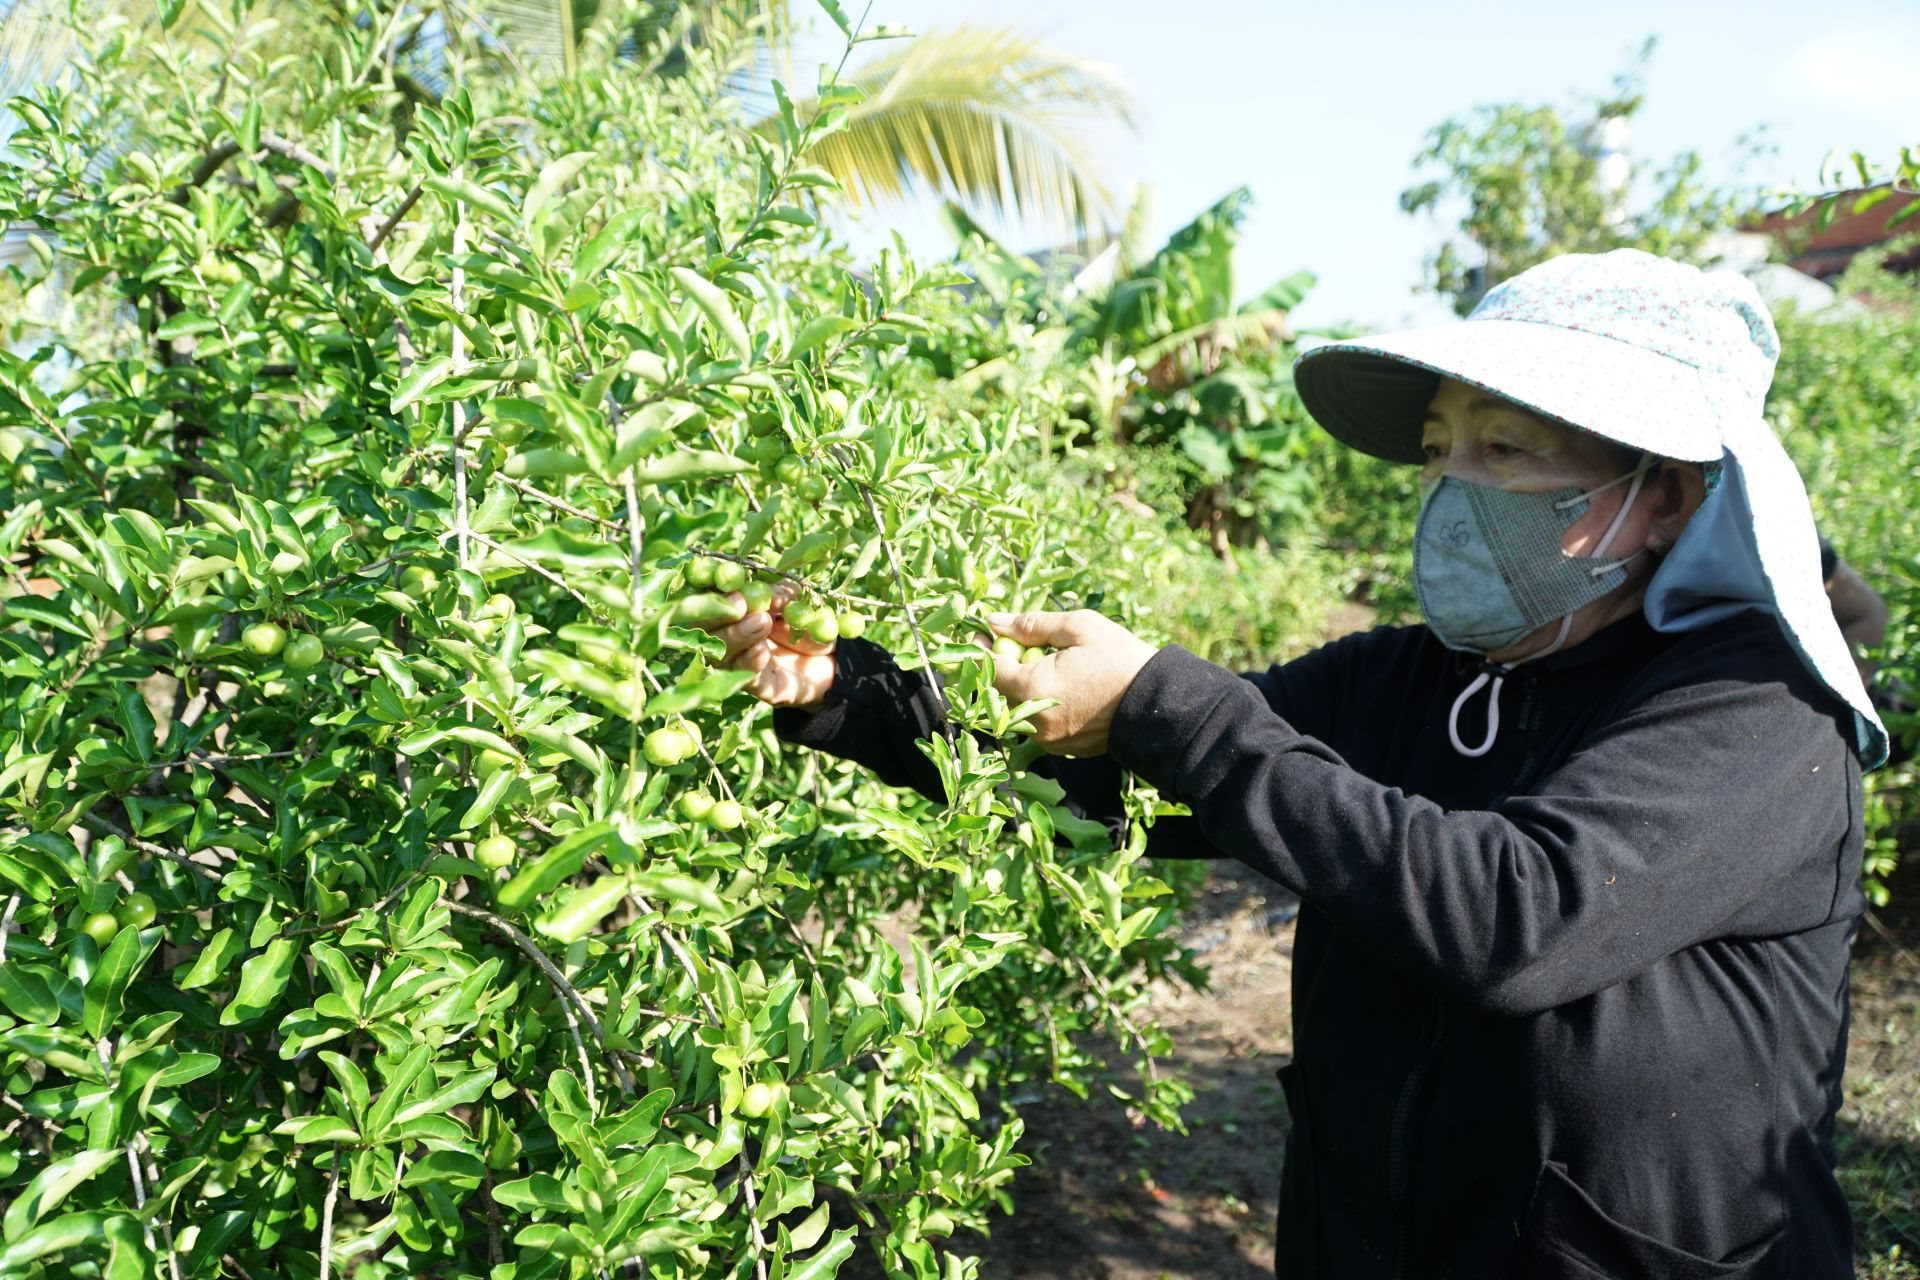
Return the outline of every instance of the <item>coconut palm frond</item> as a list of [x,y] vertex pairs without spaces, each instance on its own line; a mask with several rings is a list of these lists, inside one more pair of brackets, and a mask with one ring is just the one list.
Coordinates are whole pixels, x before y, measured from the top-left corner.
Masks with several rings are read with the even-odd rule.
[[[859,67],[846,78],[866,96],[850,109],[847,125],[816,144],[810,157],[839,178],[854,203],[897,202],[922,191],[943,194],[975,207],[1054,221],[1081,233],[1105,231],[1113,203],[1078,127],[1103,116],[1133,126],[1131,98],[1112,71],[1102,64],[1057,53],[1026,37],[998,29],[962,28],[922,35],[903,48]],[[814,104],[802,104],[802,115],[812,115]]]
[[[70,62],[78,47],[75,31],[62,12],[62,7],[51,0],[15,0],[0,7],[0,104],[48,81]],[[0,137],[10,130],[10,122],[0,122]]]

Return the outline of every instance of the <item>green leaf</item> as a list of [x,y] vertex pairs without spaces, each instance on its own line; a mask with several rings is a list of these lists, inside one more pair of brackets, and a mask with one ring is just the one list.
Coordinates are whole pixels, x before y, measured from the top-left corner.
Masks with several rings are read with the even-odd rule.
[[625,876],[604,876],[590,885],[569,890],[553,909],[535,923],[535,931],[563,943],[572,943],[592,932],[606,916],[628,899],[630,888]]
[[833,1280],[841,1265],[854,1253],[854,1229],[849,1227],[835,1232],[826,1245],[787,1273],[787,1280]]
[[50,1024],[59,1020],[61,1007],[46,977],[53,973],[15,961],[0,965],[0,1006],[24,1022]]
[[557,527],[548,527],[536,535],[505,544],[513,554],[523,559],[544,565],[583,569],[624,567],[628,563],[629,552],[611,540],[585,537]]
[[106,1240],[109,1222],[124,1216],[97,1211],[68,1214],[39,1225],[0,1252],[0,1273],[9,1273],[29,1262],[85,1244],[95,1244]]
[[855,35],[852,25],[838,0],[818,0],[819,5],[833,23],[850,39]]
[[219,1020],[223,1026],[234,1026],[261,1016],[277,1002],[286,989],[299,948],[293,939],[277,938],[268,943],[264,951],[250,958],[243,964],[235,997],[221,1012]]
[[117,1148],[83,1151],[52,1163],[35,1176],[6,1209],[3,1234],[8,1241],[19,1240],[26,1231],[59,1206],[69,1193],[104,1169],[126,1159],[124,1150]]
[[694,302],[741,360],[751,360],[753,352],[752,341],[732,302],[724,290],[690,269],[677,267],[669,269],[669,273]]
[[188,972],[177,984],[181,990],[190,990],[205,986],[226,975],[234,958],[244,949],[244,944],[232,928],[221,928],[197,956]]
[[499,194],[465,179],[446,175],[429,175],[422,180],[422,185],[440,195],[449,202],[463,202],[484,210],[505,221],[515,221],[514,208]]
[[596,153],[589,151],[577,151],[559,157],[543,167],[524,200],[522,212],[525,227],[531,229],[537,226],[550,201],[590,163],[597,158]]
[[[126,928],[117,932],[101,957],[100,963],[86,981],[82,1024],[88,1036],[97,1039],[105,1035],[107,1028],[121,1016],[123,1000],[128,986],[153,948],[142,943],[140,929]],[[154,945],[159,941],[156,933]]]
[[859,323],[852,318],[836,314],[828,314],[817,317],[806,324],[796,336],[788,355],[788,359],[797,359],[822,344],[859,327]]
[[615,837],[612,822],[602,821],[568,835],[557,843],[536,862],[522,870],[496,892],[496,901],[507,910],[519,910],[580,871],[587,856],[599,850]]
[[690,449],[683,449],[653,460],[635,468],[634,475],[637,482],[643,484],[657,484],[695,481],[755,470],[755,464],[719,452]]
[[517,779],[517,773],[512,769],[503,767],[495,770],[485,778],[474,801],[460,818],[459,825],[461,829],[471,831],[476,829],[492,815]]

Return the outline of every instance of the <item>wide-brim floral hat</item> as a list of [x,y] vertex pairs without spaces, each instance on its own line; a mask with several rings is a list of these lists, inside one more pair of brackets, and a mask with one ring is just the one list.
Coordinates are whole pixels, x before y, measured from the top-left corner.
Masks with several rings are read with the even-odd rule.
[[1480,388],[1554,420],[1661,457],[1708,464],[1709,495],[1649,584],[1644,610],[1655,629],[1672,632],[1705,626],[1737,610],[1772,612],[1807,666],[1855,715],[1855,750],[1868,767],[1885,759],[1888,741],[1831,612],[1820,571],[1818,542],[1803,482],[1762,415],[1780,343],[1770,315],[1750,283],[1731,273],[1709,272],[1634,250],[1553,258],[1493,288],[1464,322],[1321,345],[1296,360],[1295,384],[1308,411],[1329,433],[1354,448],[1389,461],[1420,463],[1423,414],[1441,375]]

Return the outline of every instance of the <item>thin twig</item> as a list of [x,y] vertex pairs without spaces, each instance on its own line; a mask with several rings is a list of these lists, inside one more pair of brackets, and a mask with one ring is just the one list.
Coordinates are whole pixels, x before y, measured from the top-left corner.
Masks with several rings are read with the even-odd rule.
[[908,595],[897,551],[887,533],[870,489],[865,483],[856,481],[856,486],[867,508],[888,559],[906,619],[944,721],[951,718],[951,711],[939,682],[934,679],[934,668],[915,612]]
[[539,488],[520,478],[508,476],[501,472],[496,472],[493,478],[526,495],[575,517],[584,519],[610,529],[618,529],[620,522],[598,515],[573,505]]
[[560,999],[583,1069],[583,1083],[590,1105],[597,1110],[590,1060],[575,1017],[575,1010],[591,1031],[600,1048],[607,1054],[622,1092],[630,1095],[634,1089],[633,1081],[620,1060],[622,1051],[608,1049],[604,1029],[583,997],[533,939],[508,921],[490,912],[443,897],[440,904],[452,911],[481,921],[510,941],[537,966]]
[[7,941],[20,899],[19,893],[14,893],[8,899],[3,913],[0,913],[0,964],[4,964]]
[[333,1152],[333,1160],[329,1176],[328,1188],[323,1207],[319,1255],[319,1280],[328,1280],[330,1274],[332,1243],[341,1159],[341,1152],[336,1148]]
[[424,188],[419,184],[415,184],[409,191],[395,210],[376,232],[369,242],[369,249],[377,252],[406,215],[420,199]]

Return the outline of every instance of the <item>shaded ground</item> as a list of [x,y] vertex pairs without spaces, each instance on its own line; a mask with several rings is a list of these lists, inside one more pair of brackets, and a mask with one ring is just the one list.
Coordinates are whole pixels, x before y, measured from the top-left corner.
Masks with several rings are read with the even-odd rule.
[[[1213,971],[1211,993],[1162,987],[1152,1007],[1180,1047],[1176,1065],[1196,1091],[1186,1137],[1134,1124],[1117,1101],[1050,1100],[1023,1108],[1034,1164],[1014,1181],[1015,1216],[997,1223],[992,1239],[980,1243],[983,1275],[997,1280],[1246,1280],[1269,1275],[1280,1156],[1287,1118],[1272,1071],[1287,1060],[1292,932],[1290,900],[1284,891],[1245,869],[1218,865],[1182,933]],[[1841,1128],[1843,1174],[1858,1223],[1862,1280],[1920,1280],[1920,858],[1910,858],[1892,884],[1893,904],[1863,927],[1854,965],[1854,1023]]]

